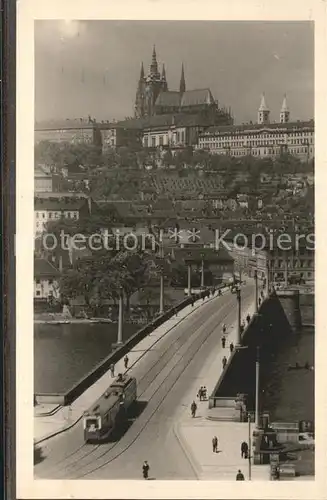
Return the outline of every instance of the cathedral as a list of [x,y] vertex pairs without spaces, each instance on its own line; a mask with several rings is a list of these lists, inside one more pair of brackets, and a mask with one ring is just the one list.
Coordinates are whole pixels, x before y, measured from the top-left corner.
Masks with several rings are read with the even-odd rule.
[[190,90],[186,90],[186,85],[183,65],[182,64],[179,90],[175,91],[168,90],[165,67],[163,64],[161,75],[159,71],[155,47],[154,46],[149,73],[145,77],[144,67],[142,62],[139,81],[136,94],[135,107],[135,118],[142,118],[156,115],[184,113],[182,114],[197,114],[202,113],[219,114],[219,116],[224,115],[225,120],[229,123],[233,120],[230,115],[230,110],[219,110],[217,102],[215,101],[209,88]]

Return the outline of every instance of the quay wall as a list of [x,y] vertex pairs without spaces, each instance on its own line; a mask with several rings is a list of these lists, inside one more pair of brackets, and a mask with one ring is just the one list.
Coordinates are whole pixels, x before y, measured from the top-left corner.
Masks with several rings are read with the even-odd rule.
[[280,294],[275,293],[264,300],[257,314],[253,316],[242,337],[242,349],[237,350],[231,355],[224,371],[221,375],[209,399],[209,410],[221,406],[224,399],[236,398],[237,394],[246,394],[247,409],[251,412],[254,408],[255,392],[256,362],[259,346],[260,368],[260,391],[266,384],[271,377],[270,368],[280,350],[288,344],[291,336],[296,335],[301,331],[301,318],[298,293],[286,293]]

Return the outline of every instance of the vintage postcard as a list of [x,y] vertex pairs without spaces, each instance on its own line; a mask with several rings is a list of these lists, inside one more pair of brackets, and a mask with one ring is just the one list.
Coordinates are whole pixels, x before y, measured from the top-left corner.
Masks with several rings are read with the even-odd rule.
[[315,234],[323,228],[326,95],[326,7],[324,2],[180,1],[104,2],[22,0],[17,6],[17,484],[19,498],[326,498],[326,396],[324,392],[324,323],[319,304],[323,247],[316,256]]

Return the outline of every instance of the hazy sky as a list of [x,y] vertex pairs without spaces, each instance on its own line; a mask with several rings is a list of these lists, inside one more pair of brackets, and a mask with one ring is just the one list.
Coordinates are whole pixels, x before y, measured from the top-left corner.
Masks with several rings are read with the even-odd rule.
[[186,89],[209,87],[219,103],[232,107],[236,124],[256,119],[261,93],[265,92],[267,105],[271,108],[271,120],[278,120],[283,94],[287,94],[291,117],[296,120],[314,118],[314,25],[307,22],[245,22],[115,21],[35,21],[35,56],[36,120],[75,118],[85,117],[89,114],[97,119],[119,119],[132,115],[141,62],[143,60],[146,74],[151,61],[152,48],[155,43],[159,66],[165,62],[169,90],[178,90],[182,60],[185,68]]

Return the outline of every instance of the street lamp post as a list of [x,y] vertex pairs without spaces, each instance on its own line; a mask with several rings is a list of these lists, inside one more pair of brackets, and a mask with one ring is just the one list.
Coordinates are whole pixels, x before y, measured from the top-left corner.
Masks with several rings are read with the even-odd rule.
[[255,285],[255,311],[257,314],[258,310],[258,274],[256,269],[254,273]]
[[241,345],[241,290],[239,287],[236,292],[237,299],[238,305],[238,314],[237,333],[237,345]]
[[188,267],[188,296],[191,296],[191,265],[189,262]]
[[120,287],[119,294],[119,306],[118,325],[118,332],[117,345],[121,345],[123,342],[123,291],[122,287]]
[[248,414],[248,470],[249,480],[251,480],[251,465],[252,453],[251,434],[251,416],[252,415]]
[[269,295],[270,291],[270,263],[268,259],[267,264],[267,270],[266,274],[267,276],[266,280],[267,278],[267,284],[266,282],[267,288],[267,296]]
[[256,366],[256,374],[255,395],[255,425],[258,430],[259,427],[259,386],[260,366],[260,351],[259,347],[257,347]]
[[163,263],[164,256],[163,245],[161,244],[160,254],[161,260],[161,264],[160,283],[160,314],[163,314],[164,310],[164,261]]
[[201,288],[204,288],[204,259],[202,255],[201,266]]

